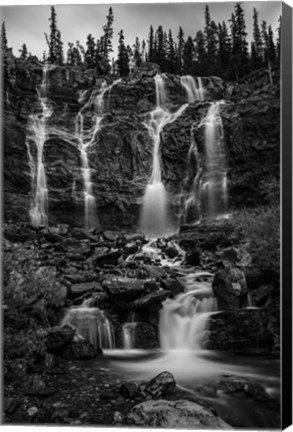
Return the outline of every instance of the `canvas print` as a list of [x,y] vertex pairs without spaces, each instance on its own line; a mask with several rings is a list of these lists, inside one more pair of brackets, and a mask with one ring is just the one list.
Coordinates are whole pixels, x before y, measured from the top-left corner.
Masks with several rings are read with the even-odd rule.
[[3,353],[2,424],[131,427],[181,429],[280,429],[280,92],[281,2],[255,2],[183,3],[6,6],[1,8],[2,114],[2,181],[3,277],[2,281]]

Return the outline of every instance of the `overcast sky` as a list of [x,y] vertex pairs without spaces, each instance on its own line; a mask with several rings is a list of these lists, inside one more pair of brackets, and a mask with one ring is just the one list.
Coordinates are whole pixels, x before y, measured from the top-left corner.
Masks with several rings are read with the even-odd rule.
[[[235,2],[218,2],[206,3],[202,2],[182,3],[130,3],[126,4],[120,3],[103,2],[105,4],[94,4],[80,5],[76,4],[62,5],[55,1],[57,16],[57,23],[64,45],[64,50],[66,54],[68,42],[75,42],[79,40],[85,47],[87,34],[91,34],[96,38],[101,36],[110,5],[113,7],[114,19],[114,37],[113,44],[116,50],[118,42],[118,31],[123,28],[126,44],[133,45],[136,36],[147,41],[150,25],[156,29],[161,24],[165,31],[172,30],[174,40],[177,36],[179,25],[183,28],[185,37],[189,36],[194,37],[197,31],[204,28],[204,14],[205,4],[209,5],[211,18],[217,23],[225,20],[229,26],[228,21],[234,9]],[[3,6],[1,1],[1,21],[5,21],[8,43],[15,55],[19,55],[18,51],[23,43],[26,43],[28,50],[41,58],[43,51],[47,49],[44,32],[49,33],[50,6],[45,4],[28,6]],[[241,4],[245,12],[247,31],[251,36],[253,7],[259,12],[259,24],[263,20],[272,25],[273,32],[278,28],[278,19],[281,13],[281,2],[269,1],[246,1]]]

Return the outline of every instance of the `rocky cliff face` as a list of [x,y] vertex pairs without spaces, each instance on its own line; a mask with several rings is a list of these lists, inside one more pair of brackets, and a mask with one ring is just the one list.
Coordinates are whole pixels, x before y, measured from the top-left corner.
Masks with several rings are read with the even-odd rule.
[[[144,123],[147,113],[154,109],[156,103],[154,77],[158,70],[157,65],[145,65],[130,76],[119,81],[104,95],[104,113],[99,127],[94,133],[96,114],[95,97],[100,94],[104,79],[97,75],[95,70],[82,71],[78,68],[54,67],[48,73],[48,83],[46,94],[53,113],[49,120],[49,130],[43,153],[49,197],[49,224],[68,223],[83,226],[84,198],[81,157],[76,132],[76,117],[83,107],[84,130],[92,140],[87,150],[95,199],[102,227],[117,226],[128,228],[137,225],[143,193],[151,173],[152,163],[152,142]],[[206,100],[191,103],[177,120],[165,127],[161,134],[162,177],[174,209],[173,214],[179,213],[179,198],[186,173],[187,154],[191,143],[192,130],[205,116],[211,100],[225,99],[225,103],[221,107],[228,164],[228,183],[231,208],[245,205],[254,206],[266,202],[266,184],[279,177],[279,82],[277,71],[273,77],[275,84],[271,86],[265,74],[260,72],[248,81],[235,85],[226,84],[218,78],[203,78],[203,84],[206,91]],[[28,147],[33,158],[36,158],[36,151],[29,137],[30,115],[41,113],[41,106],[37,91],[42,81],[42,65],[15,60],[10,80],[5,82],[3,99],[4,139],[4,214],[6,221],[29,221],[29,212],[32,195],[31,168],[29,162]],[[178,77],[166,74],[164,78],[168,94],[168,108],[173,111],[188,101]]]

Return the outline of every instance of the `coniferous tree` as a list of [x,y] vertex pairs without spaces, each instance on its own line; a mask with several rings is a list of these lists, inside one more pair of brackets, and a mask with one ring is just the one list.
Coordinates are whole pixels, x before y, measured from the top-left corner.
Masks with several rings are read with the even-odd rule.
[[86,41],[87,48],[85,52],[85,61],[86,67],[90,68],[94,68],[96,65],[96,46],[94,38],[90,33],[87,37],[87,43]]
[[23,44],[20,50],[19,49],[20,54],[20,58],[24,60],[26,60],[28,56],[28,51],[26,45],[27,44]]
[[206,68],[207,66],[206,74],[210,74],[214,73],[216,64],[217,44],[218,44],[217,33],[217,27],[214,21],[212,21],[210,16],[209,9],[208,5],[206,5],[205,10],[205,25],[204,32],[206,48],[207,58],[207,63]]
[[129,59],[128,55],[127,48],[125,47],[123,30],[120,30],[119,34],[118,32],[119,37],[118,54],[118,61],[117,59],[118,68],[120,76],[127,76],[129,73]]
[[8,75],[7,59],[8,45],[7,37],[6,32],[5,22],[2,22],[1,33],[1,61],[3,68],[4,73],[4,77],[7,77]]
[[140,42],[138,37],[136,37],[135,43],[133,47],[134,57],[134,63],[136,67],[139,67],[141,65],[142,59],[142,55],[141,51]]
[[170,31],[169,29],[168,38],[166,52],[167,69],[169,73],[174,73],[176,69],[176,65],[175,50],[174,42],[171,29]]
[[141,54],[142,62],[145,62],[146,61],[146,57],[147,53],[146,52],[146,42],[143,38],[141,45]]
[[63,42],[61,40],[61,34],[59,30],[57,30],[56,35],[56,63],[60,65],[62,65],[64,62],[63,46]]
[[218,73],[224,78],[228,78],[228,70],[227,70],[229,65],[231,54],[231,42],[227,27],[225,22],[223,20],[222,24],[218,24],[219,45],[217,57],[218,69]]
[[244,75],[248,70],[248,62],[249,58],[248,55],[247,43],[246,38],[247,34],[245,30],[246,28],[243,9],[241,7],[240,3],[237,3],[234,8],[235,8],[235,14],[232,13],[231,22],[232,44],[232,55],[231,60],[230,67],[236,79]]
[[149,48],[148,53],[148,61],[153,63],[155,55],[154,36],[154,31],[152,25],[150,27],[148,43]]
[[164,70],[165,62],[165,55],[164,38],[164,34],[162,26],[160,25],[157,30],[155,36],[155,46],[154,61],[160,66],[161,70]]
[[261,34],[258,22],[258,13],[254,7],[253,12],[253,47],[251,51],[251,65],[253,69],[260,67],[262,63],[262,56],[263,46],[262,41]]
[[183,55],[183,73],[188,75],[193,73],[194,61],[193,63],[194,49],[194,44],[192,38],[189,36],[186,41],[184,46]]
[[195,41],[194,39],[195,45],[195,73],[198,75],[205,75],[206,70],[207,66],[207,55],[205,45],[205,39],[204,34],[201,30],[196,33]]
[[107,17],[106,16],[107,21],[106,25],[103,28],[103,32],[104,32],[102,40],[102,55],[103,59],[109,62],[109,57],[111,52],[113,52],[112,40],[113,36],[113,23],[114,19],[113,10],[110,6],[109,11]]
[[179,27],[179,30],[177,38],[178,39],[178,43],[176,53],[176,73],[180,75],[183,73],[183,55],[185,42],[184,39],[184,33],[182,27]]

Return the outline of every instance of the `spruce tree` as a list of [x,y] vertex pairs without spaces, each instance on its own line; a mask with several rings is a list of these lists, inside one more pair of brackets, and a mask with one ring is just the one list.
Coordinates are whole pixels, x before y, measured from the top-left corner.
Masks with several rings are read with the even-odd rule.
[[253,53],[251,50],[251,60],[252,66],[253,68],[257,68],[261,66],[262,62],[262,54],[263,46],[262,41],[261,34],[258,22],[258,13],[254,7],[253,12]]
[[157,30],[156,32],[155,39],[155,51],[154,55],[155,59],[154,61],[159,65],[162,71],[164,70],[165,62],[165,55],[164,38],[164,34],[162,26],[160,25]]
[[51,15],[49,19],[50,23],[50,33],[49,37],[45,32],[46,43],[48,44],[49,54],[47,58],[48,62],[62,65],[64,60],[63,51],[63,44],[61,40],[61,34],[57,27],[57,15],[54,6],[51,6]]
[[201,30],[196,33],[195,41],[194,39],[195,45],[195,74],[200,75],[204,75],[206,74],[207,62],[207,55],[205,45],[205,39],[204,34]]
[[138,37],[136,37],[135,43],[133,47],[134,57],[134,63],[136,67],[139,67],[141,65],[142,59],[141,49],[140,46],[140,42]]
[[186,41],[183,52],[183,73],[188,75],[193,73],[194,61],[193,63],[194,49],[194,44],[192,38],[189,36]]
[[2,52],[3,52],[7,51],[8,47],[8,44],[6,32],[5,22],[2,22],[1,35],[1,46]]
[[278,20],[279,24],[277,31],[276,49],[277,60],[280,65],[281,53],[281,15]]
[[232,68],[235,78],[237,79],[247,73],[248,69],[248,62],[249,58],[246,38],[247,34],[245,30],[246,28],[243,9],[241,7],[240,3],[237,3],[234,8],[235,16],[232,12],[231,23],[232,45],[232,54],[230,66]]
[[111,6],[106,17],[107,21],[106,25],[103,28],[103,33],[104,31],[102,42],[103,40],[102,53],[103,59],[109,62],[109,57],[111,52],[113,52],[112,40],[113,36],[113,23],[114,19],[113,10]]
[[117,59],[118,68],[120,76],[127,76],[129,73],[129,57],[128,55],[127,48],[125,47],[123,30],[119,30],[121,31],[118,33],[119,37],[118,54],[118,61]]
[[85,52],[85,63],[87,68],[94,68],[96,65],[96,46],[94,38],[90,33],[87,37],[87,43],[86,41],[87,48]]
[[154,31],[152,25],[150,27],[148,43],[149,48],[148,51],[148,61],[153,63],[155,55],[154,36]]
[[166,52],[167,60],[167,71],[171,73],[174,73],[176,69],[176,65],[175,52],[174,42],[171,29],[170,31],[169,29],[167,45],[167,54]]
[[177,35],[178,42],[176,56],[176,73],[180,75],[182,75],[183,71],[183,55],[185,42],[184,39],[184,33],[182,27],[179,27],[178,37]]
[[225,22],[223,21],[224,22],[218,24],[219,46],[217,56],[218,70],[218,74],[224,78],[228,78],[228,68],[230,60],[231,54],[231,42],[227,27]]
[[26,60],[28,56],[28,51],[26,45],[27,44],[23,44],[20,50],[19,49],[20,54],[20,58],[24,60]]
[[59,30],[57,30],[56,35],[56,63],[60,65],[63,65],[64,61],[63,47],[63,43],[61,40],[61,34]]

